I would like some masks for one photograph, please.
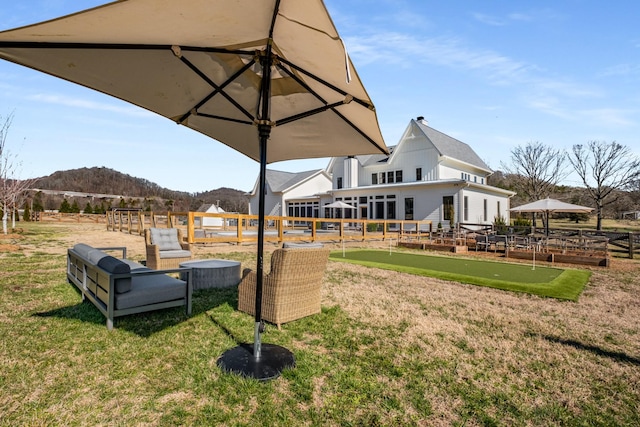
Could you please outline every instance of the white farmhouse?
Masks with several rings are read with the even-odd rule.
[[[390,149],[391,155],[373,155],[332,158],[327,169],[332,175],[332,193],[334,201],[342,201],[358,209],[353,211],[345,210],[345,217],[394,220],[430,220],[435,225],[441,223],[444,228],[448,228],[451,214],[455,223],[492,224],[497,216],[509,220],[509,200],[516,193],[488,185],[487,179],[493,172],[468,145],[429,127],[422,116],[410,122],[399,143]]]
[[[515,193],[511,191],[490,186],[487,181],[492,171],[470,146],[430,127],[422,116],[410,122],[398,144],[389,148],[390,155],[364,155],[332,158],[326,170],[317,170],[295,173],[267,170],[266,180],[265,213],[271,216],[320,217],[324,218],[339,217],[363,219],[406,220],[430,220],[435,227],[439,222],[446,229],[451,222],[458,223],[490,225],[498,218],[509,220],[510,199]],[[249,213],[258,214],[257,180],[250,194]],[[342,201],[357,209],[334,209],[322,207],[334,201]]]

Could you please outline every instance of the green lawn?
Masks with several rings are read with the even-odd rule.
[[[237,310],[237,287],[196,291],[193,300],[193,314],[187,318],[182,307],[117,318],[112,332],[107,330],[104,317],[67,282],[65,252],[70,242],[83,241],[85,237],[74,225],[23,224],[24,232],[3,241],[27,248],[0,253],[0,427],[7,426],[295,426],[585,426],[640,425],[640,357],[638,350],[640,299],[637,270],[596,269],[587,290],[578,302],[495,291],[437,281],[342,263],[342,254],[335,254],[324,275],[321,313],[282,325],[282,330],[267,324],[263,342],[284,346],[294,353],[297,367],[286,370],[279,379],[265,383],[222,372],[215,362],[226,350],[253,339],[254,318]],[[223,253],[220,245],[202,248],[201,256],[240,260],[247,268],[255,266],[255,246],[234,248]],[[104,236],[122,236],[129,249],[143,248],[143,238],[104,230]],[[379,256],[399,260],[401,253],[378,252]],[[435,257],[418,256],[422,264]],[[521,266],[530,275],[530,266]]]
[[[554,268],[529,265],[471,259],[464,257],[433,256],[411,253],[374,250],[354,250],[345,252],[333,252],[330,257],[337,261],[342,261],[413,274],[512,291],[529,293],[541,296],[577,301],[579,296],[591,275],[590,271]]]

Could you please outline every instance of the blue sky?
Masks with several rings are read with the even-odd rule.
[[[535,140],[564,150],[591,140],[616,141],[631,148],[633,153],[640,156],[640,34],[637,24],[640,2],[617,0],[610,2],[573,0],[559,1],[460,1],[442,2],[419,0],[324,0],[362,80],[377,109],[379,123],[387,145],[395,145],[412,117],[425,116],[430,126],[470,145],[494,169],[500,169],[501,162],[509,162],[511,149]],[[61,170],[102,165],[176,190],[194,192],[229,187],[247,191],[253,187],[258,173],[257,163],[223,145],[153,114],[78,86],[0,60],[0,116],[15,115],[6,144],[22,163],[20,178],[43,176]],[[4,2],[0,16],[0,31],[33,23],[106,3],[98,0],[41,0]],[[300,171],[326,167],[328,159],[315,159],[270,164],[270,169]],[[579,185],[569,177],[568,185]]]

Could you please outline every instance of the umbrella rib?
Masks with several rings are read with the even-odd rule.
[[[317,114],[321,113],[330,109],[344,105],[344,101],[340,101],[335,103],[327,105],[301,113],[284,118],[276,121],[276,126],[280,126]]]
[[[204,98],[193,108],[179,119],[178,122],[181,123],[189,117],[195,109],[197,115],[197,109],[199,108],[207,102],[217,94],[219,93],[253,122],[254,117],[234,99],[223,90],[227,86],[248,69],[255,64],[255,59],[253,59],[244,66],[223,83],[219,86],[214,82],[197,67],[182,55],[178,58],[201,78],[215,89],[214,91]]]
[[[294,68],[325,85],[335,91],[345,96],[345,100],[339,102],[315,109],[279,120],[275,123],[281,125],[313,115],[331,109],[334,113],[366,139],[375,146],[385,152],[377,143],[343,115],[335,108],[355,100],[359,104],[373,110],[373,106],[362,101],[359,101],[351,95],[313,75],[287,61],[282,58],[279,58],[280,61]],[[322,102],[328,104],[321,96],[314,91],[301,79],[289,70],[284,67],[279,66],[279,68],[292,78]]]
[[[93,43],[71,42],[31,42],[9,41],[0,41],[0,48],[41,48],[64,49],[96,49],[115,50],[119,49],[142,50],[160,50],[164,51],[172,49],[172,45],[137,44],[117,43]],[[190,46],[184,47],[180,46],[182,50],[201,52],[242,55],[253,56],[256,52],[239,49],[232,49],[209,47],[204,47]]]
[[[285,59],[286,58],[279,57],[278,60],[283,63],[315,80],[320,83],[333,90],[345,96],[351,95],[349,93],[324,80],[312,73],[304,69]],[[352,100],[369,109],[374,110],[374,106],[369,102],[360,99],[354,96]]]
[[[220,116],[204,113],[200,113],[196,114],[200,117],[203,117],[213,119],[220,120],[237,123],[250,125],[254,123],[254,120],[246,120],[236,119],[228,117]]]
[[[388,152],[387,151],[381,147],[370,137],[362,131],[359,127],[354,124],[342,114],[334,108],[331,110],[343,120],[343,121],[349,125],[364,138],[384,153]]]

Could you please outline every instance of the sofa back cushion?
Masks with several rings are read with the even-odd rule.
[[[73,250],[75,252],[80,256],[88,260],[88,256],[89,252],[93,251],[96,249],[91,246],[83,243],[79,243],[74,245]]]
[[[160,251],[173,250],[181,250],[182,248],[178,239],[178,230],[174,228],[150,228],[150,232],[151,242],[153,245],[157,245]]]
[[[130,266],[126,263],[111,256],[107,255],[98,260],[97,266],[112,274],[129,274],[131,270]],[[132,283],[130,276],[126,278],[120,278],[115,280],[115,289],[116,293],[125,293],[131,291]]]

